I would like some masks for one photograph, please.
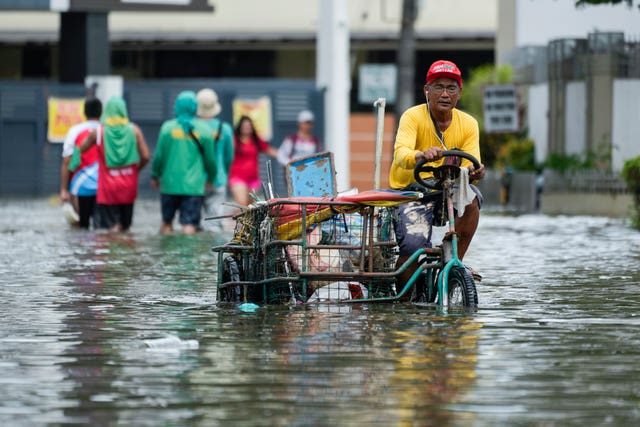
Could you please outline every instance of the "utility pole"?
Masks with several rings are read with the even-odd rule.
[[[320,0],[319,5],[319,23],[317,37],[317,60],[316,83],[318,88],[324,90],[325,126],[324,139],[326,148],[334,153],[336,175],[337,191],[343,191],[350,188],[350,161],[349,126],[350,108],[349,95],[351,83],[349,68],[349,53],[350,47],[347,8],[347,2],[343,0]]]
[[[399,44],[397,52],[397,65],[398,69],[397,78],[397,99],[395,108],[397,119],[408,108],[415,104],[414,96],[415,66],[415,22],[417,18],[418,12],[417,0],[403,0],[402,8],[402,18],[400,31]]]

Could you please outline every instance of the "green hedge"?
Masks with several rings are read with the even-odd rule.
[[[630,192],[633,196],[634,202],[634,214],[632,218],[632,223],[635,228],[640,229],[640,156],[628,160],[624,163],[622,171],[622,176],[626,183]]]

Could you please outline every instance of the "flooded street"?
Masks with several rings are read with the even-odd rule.
[[[624,426],[640,424],[640,234],[621,221],[598,217],[511,216],[485,211],[466,261],[485,277],[478,285],[479,307],[476,313],[444,315],[432,307],[401,304],[363,306],[284,307],[264,308],[250,314],[215,306],[215,258],[208,248],[229,238],[206,233],[190,236],[159,236],[159,202],[138,202],[131,233],[119,236],[69,230],[59,208],[41,199],[20,201],[0,201],[0,368],[0,425],[191,426]]]

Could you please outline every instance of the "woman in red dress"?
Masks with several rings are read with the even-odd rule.
[[[258,136],[252,120],[247,116],[242,116],[238,122],[234,132],[234,156],[230,171],[229,180],[230,191],[233,196],[236,203],[243,206],[250,205],[250,200],[249,193],[253,190],[259,190],[261,186],[258,161],[260,152],[263,152],[274,158],[277,156],[277,150]]]

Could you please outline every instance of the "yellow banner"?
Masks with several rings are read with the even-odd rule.
[[[50,97],[48,100],[48,138],[49,142],[63,142],[68,130],[74,125],[82,122],[86,120],[84,113],[84,99],[66,98],[60,98]]]
[[[232,104],[233,114],[233,120],[234,126],[237,124],[241,116],[247,116],[251,118],[257,133],[260,138],[266,141],[270,141],[273,135],[272,124],[272,118],[271,101],[268,96],[264,96],[257,99],[234,99]]]

